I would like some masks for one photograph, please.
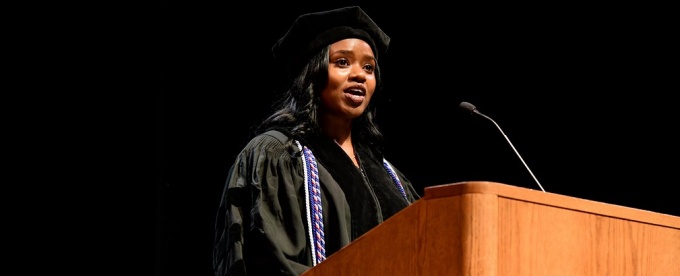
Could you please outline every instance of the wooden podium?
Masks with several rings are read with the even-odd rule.
[[[495,182],[463,182],[425,188],[423,197],[303,274],[304,276],[339,275],[517,275],[566,275],[637,275],[680,276],[680,217],[560,195]]]

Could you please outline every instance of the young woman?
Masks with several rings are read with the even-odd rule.
[[[382,145],[382,134],[375,121],[376,99],[381,92],[380,73],[378,59],[388,49],[390,38],[358,7],[355,6],[301,15],[272,49],[276,60],[284,64],[289,83],[274,112],[258,126],[256,134],[242,150],[231,167],[217,215],[214,255],[214,268],[216,275],[298,275],[309,269],[419,198],[413,186],[404,175],[386,160]]]

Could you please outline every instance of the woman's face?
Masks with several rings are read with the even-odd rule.
[[[330,47],[329,55],[328,82],[321,94],[322,111],[328,116],[350,120],[359,117],[364,111],[368,105],[376,87],[376,79],[375,75],[376,61],[372,50],[369,44],[360,39],[349,38],[333,43]]]

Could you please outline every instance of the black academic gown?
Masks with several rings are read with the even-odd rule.
[[[270,131],[252,139],[239,154],[229,172],[225,188],[217,215],[214,260],[216,275],[298,275],[309,269],[313,265],[308,236],[303,164],[299,155],[292,155],[285,143],[288,138],[280,132]],[[355,239],[419,198],[413,186],[398,169],[393,167],[407,195],[405,199],[382,164],[383,156],[377,151],[367,145],[355,144],[355,150],[362,166],[364,174],[332,139],[325,137],[313,137],[300,142],[312,151],[317,161],[322,201],[326,256],[329,256]]]

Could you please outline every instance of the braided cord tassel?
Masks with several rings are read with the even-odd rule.
[[[395,183],[395,184],[407,202],[409,201],[402,184],[391,165],[390,164],[386,159],[383,159],[383,164],[385,168]]]
[[[304,171],[306,200],[307,218],[311,249],[313,253],[312,256],[313,266],[314,266],[326,259],[325,249],[324,230],[321,198],[317,164],[315,157],[307,147],[302,147],[300,143],[296,141],[303,154],[302,158]]]

